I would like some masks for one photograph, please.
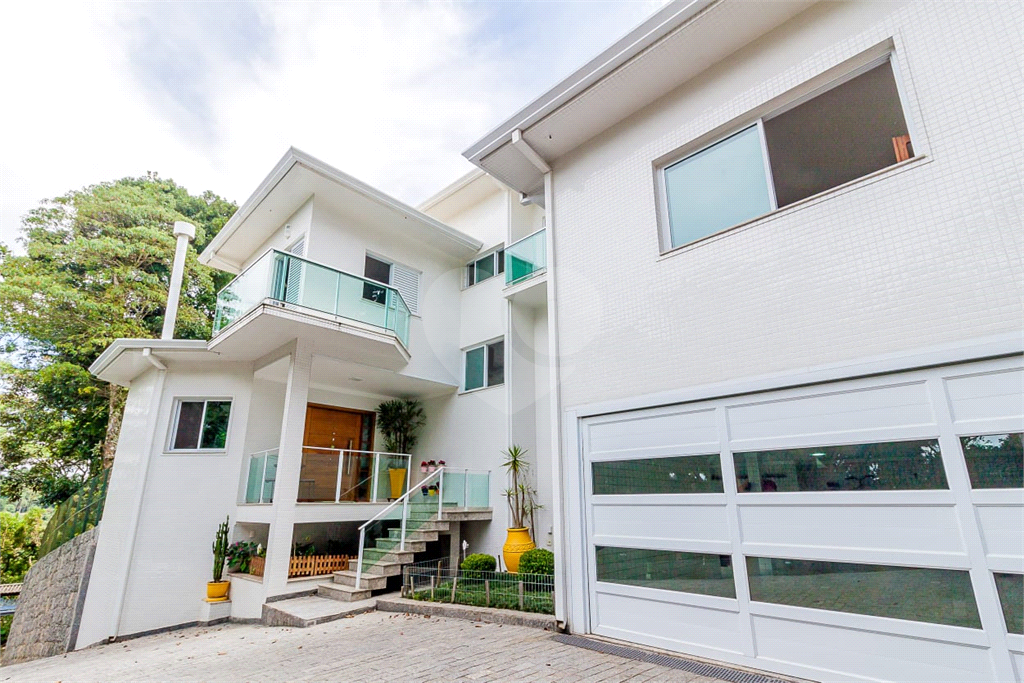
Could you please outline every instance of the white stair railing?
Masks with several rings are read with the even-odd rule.
[[[405,547],[409,509],[409,500],[415,490],[432,485],[433,480],[437,479],[438,495],[438,520],[442,517],[444,498],[444,480],[446,471],[454,474],[459,473],[463,476],[462,507],[469,507],[469,473],[475,473],[486,475],[484,481],[485,508],[489,502],[489,488],[490,472],[483,470],[472,470],[442,466],[430,474],[414,487],[409,486],[404,495],[394,501],[372,518],[359,527],[360,534],[355,586],[357,590],[361,587],[366,531],[371,525],[381,520],[398,505],[402,505],[400,527],[399,552],[405,551]]]

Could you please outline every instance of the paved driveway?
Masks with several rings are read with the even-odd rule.
[[[253,625],[226,624],[209,628],[192,628],[92,648],[42,660],[0,668],[0,681],[85,681],[142,680],[273,681],[285,680],[390,681],[597,681],[661,681],[677,683],[714,683],[714,679],[554,642],[549,632],[524,627],[483,624],[455,619],[372,612],[304,629],[276,628]]]

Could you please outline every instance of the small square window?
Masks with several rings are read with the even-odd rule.
[[[170,450],[222,450],[226,449],[227,431],[230,417],[231,401],[213,400],[183,401],[178,402],[175,418]]]
[[[364,278],[385,284],[390,284],[392,272],[392,264],[381,260],[367,254],[365,257],[364,270]],[[367,282],[363,284],[363,299],[384,305],[386,301],[386,289]]]
[[[465,352],[465,379],[464,390],[468,391],[486,387],[499,385],[504,383],[504,340],[499,340],[470,349]]]

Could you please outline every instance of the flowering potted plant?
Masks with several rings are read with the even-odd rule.
[[[427,463],[427,471],[431,473],[437,470],[437,462],[433,460],[429,460]]]
[[[242,573],[247,573],[252,574],[257,572],[252,571],[255,559],[265,557],[265,551],[262,545],[256,542],[250,541],[239,541],[229,545],[226,555],[228,567],[232,570]]]
[[[440,467],[444,467],[446,466],[446,462],[443,460],[439,460],[437,464],[439,468]]]
[[[428,471],[428,465],[427,461],[421,461],[421,463],[420,467],[421,473],[427,473]]]

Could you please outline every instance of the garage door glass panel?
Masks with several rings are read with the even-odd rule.
[[[1008,573],[995,573],[994,576],[1006,626],[1008,632],[1024,635],[1024,575]]]
[[[643,549],[597,546],[596,551],[597,581],[730,598],[736,598],[730,555],[705,554]]]
[[[720,493],[724,492],[719,454],[707,455],[683,456],[617,461],[594,462],[592,466],[594,495],[667,494],[698,493]]]
[[[961,442],[969,473],[972,488],[978,489],[987,488],[1024,488],[1024,452],[1021,433],[1009,433],[1009,434],[961,437]]]
[[[807,491],[948,489],[938,440],[923,440],[836,446],[770,451],[734,453],[738,492],[800,492]]]
[[[746,557],[751,599],[762,602],[980,629],[981,625],[968,571],[755,557]]]

